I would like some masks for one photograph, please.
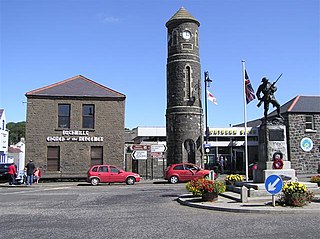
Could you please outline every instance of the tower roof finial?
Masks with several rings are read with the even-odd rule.
[[[198,20],[194,17],[183,7],[181,7],[168,21],[166,24],[166,28],[167,27],[173,22],[180,21],[194,21],[199,27],[200,25],[200,24]]]

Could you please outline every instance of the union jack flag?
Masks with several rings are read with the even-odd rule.
[[[255,95],[254,89],[253,88],[251,84],[246,70],[245,71],[245,87],[246,101],[247,105],[249,103],[256,98]]]

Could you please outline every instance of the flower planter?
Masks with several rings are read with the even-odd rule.
[[[218,194],[214,192],[206,192],[202,194],[202,200],[205,201],[211,201],[209,202],[217,201],[218,199]]]

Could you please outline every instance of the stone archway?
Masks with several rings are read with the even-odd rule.
[[[195,165],[195,154],[196,156],[195,147],[195,143],[192,139],[188,139],[184,141],[184,148],[186,152],[187,156],[187,162],[190,163],[194,163]]]

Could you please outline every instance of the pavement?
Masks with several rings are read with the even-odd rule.
[[[314,213],[320,215],[320,195],[316,195],[314,201],[307,205],[302,207],[276,206],[274,207],[272,204],[272,196],[264,197],[252,198],[248,197],[248,202],[244,203],[238,201],[240,200],[231,199],[228,195],[228,192],[227,192],[218,196],[218,200],[213,202],[206,202],[202,201],[201,197],[195,197],[191,194],[185,194],[180,196],[177,201],[181,204],[186,206],[204,209],[222,211],[242,213],[284,213],[288,214],[303,213]]]
[[[245,213],[282,213],[286,214],[305,213],[312,213],[320,215],[320,194],[315,194],[314,200],[306,206],[300,207],[281,206],[279,205],[273,206],[272,199],[272,195],[268,196],[248,197],[248,202],[241,202],[240,195],[236,195],[235,193],[227,191],[228,192],[223,193],[218,196],[218,200],[213,202],[208,202],[202,201],[201,197],[196,197],[191,194],[186,194],[179,196],[177,201],[181,204],[186,206],[209,210],[213,210],[230,212]],[[303,183],[304,182],[310,182],[310,178],[314,175],[298,175],[298,180]],[[279,196],[275,195],[275,199],[277,200]],[[220,177],[217,179],[221,179]]]

